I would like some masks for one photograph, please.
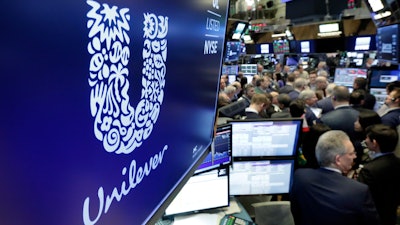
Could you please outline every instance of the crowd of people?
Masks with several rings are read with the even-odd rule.
[[[253,119],[303,117],[303,131],[300,149],[307,163],[297,167],[290,197],[292,212],[296,225],[331,224],[370,224],[395,225],[397,221],[397,210],[400,203],[400,151],[397,130],[400,126],[400,80],[387,84],[387,96],[383,105],[377,103],[375,97],[368,92],[366,78],[360,77],[355,79],[352,87],[340,86],[329,81],[329,72],[322,66],[306,72],[300,65],[292,72],[289,67],[277,64],[274,71],[265,72],[262,65],[258,65],[257,72],[249,84],[240,71],[235,82],[229,83],[226,75],[221,75],[218,108],[228,107],[238,101],[243,101],[246,107],[238,113],[229,117],[236,119]]]

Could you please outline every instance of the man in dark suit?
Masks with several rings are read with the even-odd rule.
[[[393,127],[391,128],[396,128],[400,123],[400,89],[397,88],[392,91],[386,96],[385,103],[388,107],[388,108],[385,113],[381,116],[382,121],[382,125],[383,124]]]
[[[397,216],[396,211],[400,203],[400,159],[393,154],[393,150],[395,149],[398,139],[397,131],[386,125],[379,124],[371,127],[367,128],[367,135],[365,142],[369,150],[374,152],[373,160],[365,164],[358,175],[358,180],[368,185],[371,191],[371,193],[381,220],[381,225],[395,225]]]
[[[297,78],[293,84],[294,90],[288,93],[289,97],[290,95],[291,100],[293,100],[297,99],[301,91],[305,90],[307,83],[305,79],[303,78]]]
[[[251,103],[249,107],[245,109],[246,118],[244,119],[262,119],[261,113],[267,109],[271,103],[266,94],[262,94],[256,93],[252,96]]]
[[[331,130],[322,134],[317,143],[316,148],[316,159],[321,167],[318,169],[298,169],[294,176],[292,189],[290,193],[291,210],[296,225],[378,225],[379,220],[377,212],[367,185],[361,183],[342,175],[351,169],[353,161],[356,156],[353,145],[349,138],[343,131]]]
[[[288,94],[284,93],[280,94],[277,96],[278,105],[281,110],[280,112],[273,113],[271,116],[271,118],[290,118],[291,116],[289,107],[291,102],[291,100]]]
[[[337,84],[331,83],[329,83],[325,91],[327,96],[324,98],[320,100],[319,99],[315,105],[315,107],[323,109],[322,110],[321,114],[325,114],[333,110],[334,110],[334,108],[332,102],[332,98],[333,90],[336,85]]]
[[[283,87],[279,89],[279,90],[280,95],[281,93],[285,93],[287,94],[294,90],[293,84],[296,78],[294,74],[292,73],[290,73],[287,77],[285,86],[283,86]]]
[[[298,99],[303,100],[305,104],[306,108],[305,109],[305,117],[308,125],[311,126],[316,123],[319,120],[321,109],[312,107],[317,101],[318,99],[314,91],[310,89],[305,89],[307,90],[303,90],[299,95]]]
[[[334,110],[322,115],[320,121],[325,124],[329,126],[333,130],[341,130],[345,132],[349,135],[351,139],[354,139],[355,134],[354,127],[354,123],[358,118],[359,112],[353,108],[349,104],[350,94],[348,88],[344,86],[336,86],[333,90],[332,99],[332,103],[334,107]]]
[[[368,82],[366,78],[360,77],[356,77],[353,83],[353,91],[356,90],[363,90],[365,93],[364,100],[362,106],[363,108],[367,108],[368,109],[373,110],[376,102],[376,99],[374,95],[370,94],[367,90],[367,86]]]

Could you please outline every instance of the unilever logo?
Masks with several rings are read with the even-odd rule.
[[[167,43],[166,36],[168,32],[168,17],[158,16],[149,12],[144,14],[143,29],[143,49],[137,49],[142,51],[143,65],[136,65],[142,67],[142,80],[141,101],[135,106],[131,105],[128,94],[129,84],[128,78],[129,74],[128,66],[130,54],[129,44],[130,38],[127,33],[130,29],[129,23],[130,19],[129,9],[125,8],[119,9],[115,6],[110,7],[106,4],[101,5],[94,1],[86,1],[92,8],[87,15],[90,41],[87,47],[88,51],[91,55],[89,84],[91,88],[90,101],[91,114],[94,118],[94,133],[97,139],[103,142],[104,149],[109,152],[129,154],[149,137],[158,118],[164,95],[167,52]]]
[[[87,47],[88,52],[91,56],[88,81],[91,88],[90,99],[90,108],[94,121],[94,134],[97,139],[102,142],[105,150],[110,153],[123,154],[129,154],[142,144],[150,135],[159,115],[161,106],[163,102],[166,70],[168,21],[168,17],[160,16],[150,13],[143,13],[143,22],[137,18],[134,19],[143,25],[143,47],[134,46],[133,50],[142,52],[143,64],[139,65],[142,69],[142,87],[140,100],[135,107],[131,104],[128,93],[129,85],[129,71],[128,67],[131,50],[129,49],[130,39],[128,33],[131,19],[128,8],[120,8],[106,4],[100,4],[96,1],[88,0],[87,3],[91,8],[87,14],[89,34],[90,41]],[[91,225],[97,223],[101,216],[107,213],[114,201],[118,202],[131,191],[162,162],[164,153],[169,148],[166,144],[162,150],[153,156],[142,166],[137,166],[136,160],[132,160],[129,166],[124,166],[121,170],[121,174],[127,178],[118,185],[107,191],[101,185],[97,191],[98,202],[90,206],[92,201],[88,196],[83,202],[83,221],[85,225]],[[89,212],[98,206],[97,211]]]

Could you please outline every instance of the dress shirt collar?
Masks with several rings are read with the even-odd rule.
[[[351,106],[348,104],[341,104],[343,105],[339,105],[333,108],[335,109],[335,110],[339,108],[343,108]]]
[[[248,107],[248,108],[245,109],[245,112],[252,112],[258,114],[258,111],[256,109]]]
[[[380,152],[378,153],[376,153],[371,156],[372,159],[375,159],[379,157],[391,154],[393,154],[393,152],[382,153]]]
[[[331,167],[321,167],[321,168],[332,171],[337,172],[337,173],[342,174],[342,172],[338,169]]]

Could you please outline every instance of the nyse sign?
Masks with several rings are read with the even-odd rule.
[[[208,16],[206,22],[206,28],[207,32],[205,36],[207,37],[207,38],[204,43],[204,55],[215,54],[217,54],[219,49],[218,48],[218,41],[217,39],[219,38],[218,33],[220,30],[221,25],[220,24],[220,20],[222,19],[221,14],[220,14],[216,11],[220,8],[218,0],[213,0],[212,3],[212,8],[211,10],[207,10]]]

